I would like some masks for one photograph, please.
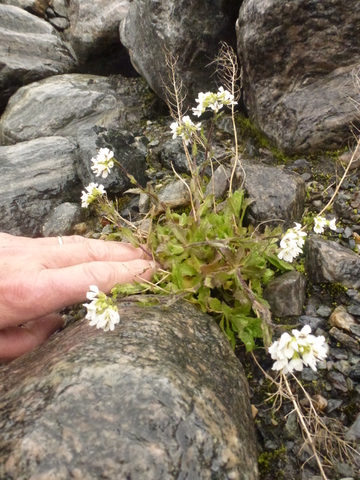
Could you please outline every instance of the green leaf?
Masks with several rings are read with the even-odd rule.
[[[210,297],[208,301],[208,304],[211,311],[216,312],[220,312],[222,311],[222,307],[221,302],[218,298],[214,298]]]
[[[282,271],[289,271],[294,270],[294,268],[291,264],[280,259],[274,254],[268,254],[264,256],[266,257],[266,258],[269,262],[270,263],[277,268]]]
[[[139,248],[139,242],[135,237],[131,230],[129,228],[125,227],[121,227],[121,231],[120,229],[123,238],[127,240],[131,245],[137,248],[138,246]]]

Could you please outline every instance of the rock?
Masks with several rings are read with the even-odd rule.
[[[108,148],[114,152],[114,158],[119,161],[128,174],[133,175],[141,186],[145,187],[148,180],[146,173],[147,164],[145,155],[138,148],[132,133],[115,127],[100,127],[88,125],[78,128],[77,137],[77,142],[79,147],[78,164],[78,174],[84,186],[92,182],[98,183],[102,184],[107,192],[114,193],[119,196],[123,194],[127,189],[134,187],[124,172],[116,164],[107,178],[96,177],[91,168],[91,158],[95,157],[100,148]]]
[[[348,361],[344,360],[340,360],[340,361],[334,363],[334,368],[346,376],[348,376],[351,369],[351,367]]]
[[[325,320],[322,318],[305,315],[299,318],[299,323],[304,326],[308,324],[311,328],[313,332],[314,331],[318,328],[325,328],[326,324]]]
[[[61,75],[38,82],[22,88],[12,97],[0,121],[0,141],[6,145],[33,139],[39,137],[57,135],[75,137],[80,126],[87,125],[101,125],[115,124],[120,128],[130,128],[137,124],[145,113],[141,96],[143,89],[138,80],[121,77],[109,78],[90,75],[73,74],[69,75]]]
[[[74,226],[80,222],[82,218],[83,214],[82,210],[79,204],[66,202],[61,204],[50,212],[45,219],[42,228],[42,234],[46,237],[62,235],[70,235],[74,233]]]
[[[331,308],[325,305],[320,305],[318,309],[316,310],[316,314],[322,317],[326,318],[330,316],[331,312]]]
[[[172,171],[172,165],[177,173],[185,173],[189,174],[190,172],[187,159],[184,150],[182,142],[179,141],[179,139],[174,139],[165,142],[161,147],[160,156],[160,161],[163,166]],[[148,145],[151,147],[151,144]]]
[[[9,98],[22,86],[52,75],[57,75],[73,71],[76,66],[75,60],[65,45],[56,35],[56,31],[46,22],[17,7],[0,4],[0,63],[2,67],[0,71],[0,112],[3,111]]]
[[[336,389],[346,393],[348,390],[348,388],[345,377],[342,373],[334,371],[330,371],[327,375],[328,380],[329,380],[334,387]]]
[[[347,309],[348,313],[356,316],[360,316],[360,303],[358,302],[354,302],[348,306]]]
[[[325,410],[327,414],[329,414],[333,411],[337,409],[342,405],[343,401],[344,400],[338,399],[329,399],[327,405],[326,410]]]
[[[340,306],[335,308],[335,309],[331,315],[329,320],[331,326],[339,328],[348,332],[352,331],[351,330],[351,326],[355,324],[356,323],[353,317],[346,311],[346,307],[342,306]]]
[[[264,290],[264,297],[270,305],[271,310],[273,317],[283,317],[301,315],[305,299],[305,295],[306,281],[305,277],[298,272],[294,270],[285,273],[273,280]]]
[[[326,399],[322,396],[319,394],[315,395],[312,398],[315,403],[315,406],[316,410],[321,411],[322,411],[327,407],[328,403]]]
[[[356,419],[355,421],[348,430],[345,435],[345,439],[346,441],[360,443],[360,414],[359,414]]]
[[[298,437],[299,434],[298,419],[296,412],[292,412],[287,418],[284,429],[285,429],[286,434],[286,438],[288,438],[292,439]]]
[[[243,86],[245,94],[245,101],[250,117],[267,137],[280,148],[291,154],[333,149],[343,144],[349,137],[351,123],[355,122],[358,114],[356,106],[359,101],[359,90],[355,84],[353,72],[358,70],[360,65],[360,49],[359,34],[356,28],[360,20],[360,13],[357,0],[350,0],[345,3],[341,0],[325,0],[320,3],[312,0],[297,0],[287,3],[285,9],[283,0],[269,0],[263,3],[256,0],[245,0],[241,7],[236,29],[238,52],[243,69]]]
[[[355,339],[348,335],[342,332],[335,327],[333,327],[330,331],[329,333],[338,341],[344,346],[348,348],[354,352],[354,353],[359,354],[360,352],[360,344]]]
[[[352,366],[349,373],[349,377],[353,380],[360,381],[360,363],[357,364]]]
[[[206,195],[214,194],[215,198],[218,199],[225,196],[229,189],[229,183],[231,176],[231,172],[221,164],[214,172],[214,174],[206,187],[205,194]]]
[[[210,317],[186,303],[177,304],[170,308],[155,307],[147,308],[124,302],[120,307],[122,322],[113,332],[103,332],[89,326],[87,321],[77,322],[55,336],[40,348],[0,368],[0,477],[10,479],[31,478],[57,480],[71,478],[124,478],[158,480],[188,478],[208,479],[212,478],[257,479],[257,454],[246,377],[228,342]]]
[[[46,9],[49,3],[49,0],[1,0],[1,4],[6,5],[10,5],[21,8],[31,13],[44,18]]]
[[[146,80],[149,85],[162,99],[166,99],[164,84],[169,88],[173,88],[169,79],[170,73],[166,60],[166,52],[177,59],[176,68],[176,73],[186,88],[188,95],[187,99],[192,102],[199,92],[216,89],[214,78],[215,65],[208,66],[218,53],[220,41],[224,41],[235,47],[235,21],[242,0],[214,0],[210,2],[179,0],[175,3],[171,0],[161,0],[150,2],[143,0],[136,0],[131,2],[128,14],[120,26],[120,39],[123,45],[129,50],[131,61],[135,68]]]
[[[356,254],[351,250],[344,247],[332,241],[327,240],[315,235],[309,237],[306,242],[305,249],[305,267],[309,280],[313,283],[339,283],[344,286],[350,288],[358,288],[360,285],[360,256]]]
[[[294,221],[299,221],[303,213],[305,198],[305,184],[301,177],[295,173],[288,174],[277,167],[271,167],[260,164],[251,164],[244,162],[244,167],[246,175],[245,184],[245,188],[253,202],[248,209],[248,217],[251,222],[257,224],[264,221],[274,220],[270,223],[273,225],[283,224],[285,229],[294,226]]]
[[[165,211],[167,207],[173,208],[186,206],[190,204],[190,195],[189,190],[186,183],[182,180],[178,180],[168,185],[158,194],[159,204],[157,205],[155,214],[157,215]]]
[[[76,155],[76,145],[63,137],[48,137],[21,143],[14,146],[0,147],[0,156],[2,163],[2,173],[0,179],[0,189],[2,193],[0,201],[0,230],[14,235],[39,236],[45,216],[57,206],[64,202],[71,201],[80,202],[80,183],[77,176],[75,163]]]
[[[84,72],[102,75],[127,72],[131,68],[128,53],[125,48],[121,45],[119,35],[119,26],[121,21],[127,15],[130,5],[130,0],[72,0],[67,13],[70,21],[69,38],[71,45],[76,53],[80,67]]]
[[[351,151],[347,151],[338,157],[338,162],[343,163],[344,163],[347,167],[351,161],[350,170],[358,168],[360,165],[360,154],[359,152]]]
[[[50,0],[50,3],[53,9],[57,16],[61,17],[68,18],[68,11],[67,4],[64,2],[67,0]]]
[[[54,17],[56,18],[51,18],[49,21],[56,29],[62,32],[62,31],[66,30],[69,26],[69,20],[65,18],[59,17]]]

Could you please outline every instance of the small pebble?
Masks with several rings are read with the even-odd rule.
[[[331,308],[328,307],[324,305],[321,305],[316,311],[317,315],[318,315],[325,318],[329,317],[331,314]]]

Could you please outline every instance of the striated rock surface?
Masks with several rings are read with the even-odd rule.
[[[126,46],[129,51],[132,63],[136,69],[146,80],[150,86],[161,98],[165,99],[163,81],[169,87],[169,70],[165,60],[165,51],[178,58],[177,71],[187,90],[190,99],[196,97],[199,91],[214,89],[214,78],[211,78],[215,67],[206,68],[218,53],[220,41],[225,41],[231,45],[235,45],[235,22],[242,0],[214,0],[210,2],[179,0],[175,3],[171,0],[159,0],[150,2],[146,0],[136,0],[131,2],[128,15],[121,24],[120,33],[121,42]]]
[[[124,19],[129,10],[130,0],[72,0],[69,5],[68,16],[70,21],[69,36],[69,40],[77,56],[80,68],[88,73],[95,73],[101,75],[109,73],[122,72],[130,66],[126,49],[121,45],[119,37],[119,29],[120,21]]]
[[[49,76],[71,72],[76,68],[76,62],[68,49],[58,36],[53,27],[43,20],[15,6],[0,4],[0,112],[4,109],[9,98],[17,89],[25,85]]]
[[[40,235],[42,223],[45,217],[53,208],[66,201],[74,201],[79,203],[80,193],[80,183],[76,171],[76,145],[67,139],[60,137],[48,137],[25,142],[12,146],[0,147],[0,163],[1,167],[0,188],[2,194],[0,198],[0,231],[16,235],[35,236]]]
[[[258,478],[254,433],[244,372],[226,340],[210,318],[187,304],[178,304],[168,309],[157,307],[146,308],[127,303],[120,307],[122,323],[111,334],[90,328],[87,321],[81,321],[55,336],[43,346],[6,366],[0,367],[0,477],[10,480],[25,478],[64,480],[70,478],[93,479],[104,478],[142,480],[167,480],[179,478],[253,480]]]
[[[360,256],[349,249],[342,246],[335,242],[326,240],[318,236],[312,236],[307,239],[305,246],[305,268],[310,281],[315,284],[320,283],[339,283],[344,286],[350,288],[359,288],[360,284]]]
[[[312,0],[295,0],[291,1],[277,0],[260,1],[256,0],[244,0],[237,24],[238,51],[243,69],[243,78],[246,106],[251,118],[270,140],[289,153],[311,152],[322,149],[326,150],[336,148],[351,136],[349,126],[359,116],[354,102],[359,102],[359,89],[354,83],[353,72],[360,68],[360,35],[357,27],[360,21],[360,3],[356,0],[326,0],[319,2]]]
[[[144,108],[140,93],[145,89],[138,80],[119,77],[109,78],[91,75],[73,74],[69,75],[61,75],[40,81],[20,89],[11,99],[0,121],[0,143],[7,145],[33,139],[39,137],[57,135],[75,137],[78,129],[84,125],[105,125],[115,122],[119,128],[128,128],[138,123],[144,114]]]

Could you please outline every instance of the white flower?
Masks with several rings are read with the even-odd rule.
[[[181,120],[180,125],[178,122],[174,122],[169,126],[173,134],[173,139],[179,136],[185,140],[185,144],[188,145],[190,142],[192,137],[196,132],[200,130],[201,126],[201,123],[194,124],[189,116],[183,116]]]
[[[86,209],[89,205],[91,203],[97,198],[102,196],[106,193],[103,185],[99,185],[96,183],[91,183],[84,189],[87,191],[82,191],[82,195],[81,197],[82,203],[82,207]]]
[[[336,226],[335,221],[336,223],[336,218],[331,219],[333,220],[328,221],[328,225],[331,230],[335,231],[337,227]]]
[[[304,238],[307,234],[301,230],[301,225],[295,222],[295,227],[288,230],[280,242],[281,249],[277,257],[291,263],[298,255],[302,253],[302,248],[305,242]]]
[[[327,226],[332,230],[336,230],[336,223],[335,225],[336,220],[335,218],[331,220],[328,220],[324,217],[320,217],[318,216],[314,218],[314,232],[320,234],[324,232],[324,227]]]
[[[217,93],[207,92],[206,93],[200,92],[197,99],[195,100],[198,104],[198,106],[193,108],[193,114],[199,117],[203,114],[208,107],[216,113],[221,109],[222,109],[224,105],[228,106],[238,104],[234,100],[234,96],[227,90],[220,86]]]
[[[320,217],[318,216],[314,218],[314,229],[315,233],[320,234],[324,232],[324,228],[327,224],[327,220],[323,217]]]
[[[268,349],[272,359],[276,361],[271,369],[277,370],[284,374],[296,370],[301,371],[304,365],[309,367],[316,372],[316,362],[325,360],[328,351],[328,347],[323,336],[316,337],[312,335],[310,325],[305,325],[301,331],[294,329],[291,336],[287,332],[282,335],[279,340],[274,342]]]
[[[98,329],[101,328],[105,331],[114,330],[115,325],[120,322],[120,317],[118,311],[117,306],[113,304],[112,300],[103,293],[99,291],[98,287],[94,285],[89,286],[90,291],[86,295],[87,299],[92,301],[88,304],[83,304],[88,310],[87,314],[85,318],[90,320],[89,326],[96,326]]]
[[[114,165],[114,153],[107,148],[101,148],[98,153],[96,157],[91,159],[94,164],[90,167],[97,176],[102,176],[102,178],[107,178],[108,174],[109,174],[111,169]]]

